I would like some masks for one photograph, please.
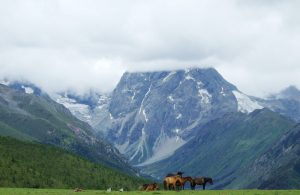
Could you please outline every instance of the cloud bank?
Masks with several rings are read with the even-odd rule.
[[[263,96],[292,84],[300,87],[300,56],[298,52],[300,48],[300,14],[298,10],[300,2],[295,0],[283,1],[252,0],[247,1],[235,0],[220,1],[212,0],[191,0],[141,1],[135,0],[121,1],[63,0],[21,1],[23,0],[1,1],[0,14],[0,77],[11,79],[22,79],[31,81],[50,93],[70,89],[83,94],[91,88],[98,91],[107,92],[113,89],[124,71],[141,71],[164,70],[183,68],[194,66],[204,67],[209,66],[215,67],[226,79],[234,84],[242,91],[252,95]]]

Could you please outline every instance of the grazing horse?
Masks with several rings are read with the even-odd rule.
[[[152,183],[154,184],[148,184],[148,185],[145,190],[148,191],[154,191],[158,189],[159,189],[159,187],[157,183]]]
[[[181,178],[179,177],[176,182],[176,186],[178,186],[184,190],[184,186],[187,181],[189,181],[191,184],[193,180],[191,177],[187,176],[188,177],[183,177]]]
[[[206,177],[201,177],[199,178],[194,178],[191,183],[191,189],[194,190],[195,190],[195,186],[198,185],[203,185],[203,190],[205,190],[205,186],[208,181],[212,186],[213,182],[212,178]]]
[[[164,182],[163,180],[164,188],[165,190],[169,190],[174,189],[175,191],[176,184],[179,179],[180,179],[182,178],[178,175],[174,175],[176,176],[171,176],[165,177]]]

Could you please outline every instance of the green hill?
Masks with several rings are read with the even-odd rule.
[[[126,161],[123,157],[113,146],[102,139],[96,138],[91,127],[86,123],[79,120],[72,115],[68,109],[52,100],[48,95],[44,94],[38,95],[25,93],[0,84],[0,135],[14,137],[23,140],[34,140],[44,144],[54,145],[76,154],[80,155],[94,162],[101,163],[133,175],[137,173]]]
[[[251,184],[246,188],[253,188],[253,186],[257,187],[261,189],[300,189],[300,129],[300,124],[297,124],[287,132],[287,133],[280,137],[272,147],[261,155],[247,168],[250,171],[245,171],[240,175],[247,180]]]
[[[7,137],[0,137],[0,187],[18,187],[41,188],[73,188],[78,187],[86,189],[105,189],[111,187],[114,189],[124,188],[131,189],[137,189],[144,181],[139,178],[126,175],[106,167],[102,165],[93,163],[78,156],[68,153],[61,149],[51,146],[47,146],[32,142],[26,142]]]
[[[195,136],[191,141],[175,152],[175,155],[158,163],[143,168],[149,173],[162,177],[169,172],[175,172],[178,170],[184,171],[186,175],[195,176],[209,176],[215,179],[212,188],[223,189],[233,189],[256,188],[260,187],[262,180],[259,180],[259,176],[263,175],[266,166],[262,166],[260,171],[253,173],[253,168],[249,168],[259,157],[274,146],[282,136],[292,128],[296,123],[267,109],[255,110],[250,114],[228,114],[201,127],[201,133]],[[252,171],[251,179],[244,175]],[[272,155],[269,163],[277,161]],[[273,172],[281,169],[269,169]],[[164,169],[164,172],[159,171]],[[253,183],[255,179],[257,182]]]

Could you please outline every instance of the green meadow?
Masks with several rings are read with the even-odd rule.
[[[70,195],[74,194],[91,195],[104,194],[108,195],[109,194],[114,195],[118,194],[135,195],[141,194],[150,195],[159,194],[164,195],[162,194],[171,195],[176,194],[176,195],[180,194],[185,195],[193,194],[198,195],[196,194],[203,195],[300,195],[300,190],[204,190],[206,191],[200,190],[192,191],[188,190],[180,191],[160,191],[148,192],[136,191],[120,192],[116,191],[108,192],[101,190],[85,190],[81,192],[75,192],[71,189],[39,189],[19,188],[0,188],[0,195],[26,195],[30,194],[39,195],[65,195],[63,194]]]

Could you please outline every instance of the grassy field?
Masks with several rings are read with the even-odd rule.
[[[165,191],[145,192],[139,191],[119,192],[113,191],[109,192],[98,190],[86,190],[82,192],[75,192],[70,189],[37,189],[15,188],[0,188],[0,195],[26,195],[30,194],[39,195],[68,195],[77,194],[88,195],[109,194],[114,195],[118,194],[135,195],[141,194],[150,195],[159,194],[163,195],[164,194],[169,195],[178,194],[187,195],[192,194],[197,195],[195,194],[204,195],[300,195],[300,190],[208,190],[204,191],[200,190],[192,191],[187,190],[178,192],[174,191]]]

